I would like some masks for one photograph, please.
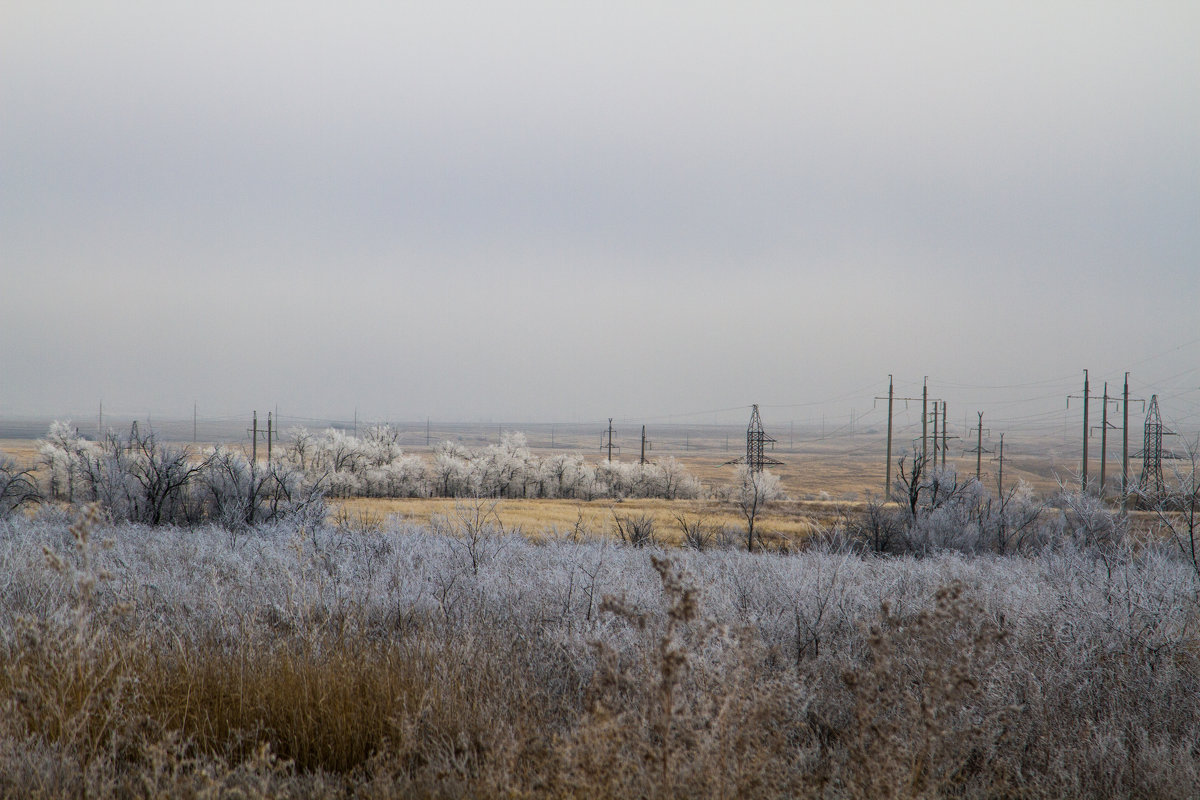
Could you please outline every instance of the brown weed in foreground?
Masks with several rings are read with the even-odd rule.
[[[471,544],[416,528],[364,532],[259,528],[234,538],[216,529],[178,530],[105,525],[94,515],[72,526],[52,519],[0,521],[0,795],[7,797],[297,797],[357,795],[387,797],[1189,797],[1200,783],[1200,654],[1195,583],[1186,566],[1155,550],[1094,556],[1071,548],[1031,557],[868,558],[829,552],[753,556],[724,550],[671,553],[598,541],[533,543],[495,532]]]

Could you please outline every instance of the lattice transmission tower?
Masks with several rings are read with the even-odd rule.
[[[752,414],[747,428],[746,441],[746,455],[725,463],[730,464],[746,464],[752,474],[762,472],[765,466],[780,465],[784,463],[765,454],[765,444],[774,444],[777,440],[766,434],[763,428],[757,403],[752,408]]]
[[[1151,398],[1147,413],[1144,430],[1143,465],[1139,486],[1142,493],[1148,495],[1160,495],[1166,490],[1162,470],[1162,461],[1164,457],[1173,457],[1169,454],[1164,456],[1162,444],[1164,435],[1174,435],[1174,432],[1165,429],[1162,423],[1156,395]]]

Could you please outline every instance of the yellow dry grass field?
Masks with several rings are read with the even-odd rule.
[[[470,500],[438,498],[399,499],[353,498],[333,501],[333,518],[348,526],[369,529],[380,526],[389,517],[396,517],[422,525],[440,521],[451,528],[461,524],[464,519],[485,515],[490,523],[501,526],[507,531],[517,531],[535,540],[558,536],[619,536],[617,521],[648,516],[652,521],[655,538],[666,544],[682,545],[683,533],[679,520],[701,521],[709,531],[728,530],[733,537],[745,536],[746,520],[733,505],[716,501],[698,501],[643,499],[618,501],[538,500]],[[834,521],[839,513],[839,503],[783,501],[771,504],[756,520],[756,530],[761,531],[766,544],[778,547],[801,541]]]
[[[0,453],[11,458],[22,468],[30,468],[36,466],[37,454],[36,440],[20,439],[6,439],[0,441]]]

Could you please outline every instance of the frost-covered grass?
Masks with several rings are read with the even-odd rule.
[[[1196,580],[1191,568],[1157,549],[1084,552],[1069,545],[1023,556],[868,557],[816,550],[787,555],[624,547],[610,540],[529,540],[489,531],[463,537],[398,523],[377,532],[263,526],[243,531],[76,523],[51,511],[0,522],[0,790],[4,796],[285,795],[671,797],[810,796],[1193,797],[1200,780],[1200,647]]]

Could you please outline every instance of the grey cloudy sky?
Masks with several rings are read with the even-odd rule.
[[[1139,392],[1173,392],[1184,419],[1196,419],[1200,388],[1200,5],[1191,2],[815,3],[239,3],[9,2],[0,6],[0,413],[92,414],[100,398],[110,409],[171,415],[281,406],[295,413],[403,419],[577,420],[676,415],[761,402],[794,419],[868,404],[892,372],[912,385],[927,374],[962,403],[1041,398],[1054,410],[1089,366],[1096,381],[1133,369]]]

